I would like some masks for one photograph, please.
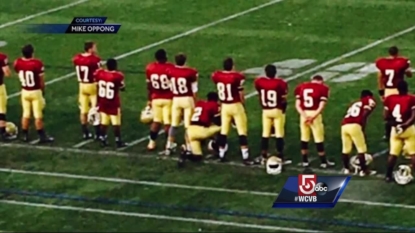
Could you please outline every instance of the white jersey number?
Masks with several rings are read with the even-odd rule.
[[[76,66],[75,69],[76,67],[76,71],[77,77],[79,82],[87,83],[89,81],[88,79],[89,71],[89,67],[87,66]]]
[[[20,70],[18,74],[22,87],[34,87],[36,83],[35,82],[34,73],[31,71],[24,71]]]
[[[346,114],[345,118],[352,117],[358,117],[360,115],[362,104],[362,102],[358,102],[349,107],[348,111],[347,109],[347,114]]]
[[[114,99],[115,95],[115,90],[114,92],[115,84],[111,82],[106,82],[101,80],[101,81],[98,82],[98,96],[102,98],[104,98],[110,100]]]
[[[203,110],[202,107],[196,107],[194,110],[194,112],[192,116],[191,121],[196,122],[198,122],[202,113]]]
[[[392,69],[386,69],[385,72],[386,76],[387,74],[387,79],[386,86],[388,87],[392,87],[393,85],[393,80],[395,75],[395,71]]]
[[[222,101],[233,101],[232,92],[232,88],[231,84],[217,83],[217,87],[219,99]]]
[[[314,103],[312,96],[309,96],[313,93],[313,89],[304,89],[303,92],[303,97],[304,103],[303,103],[305,107],[311,107],[315,104]]]
[[[277,107],[277,92],[273,90],[261,90],[261,97],[262,105],[265,107],[270,107],[274,108]]]
[[[154,89],[161,90],[166,90],[170,89],[170,83],[168,78],[167,75],[163,74],[160,75],[156,74],[152,74],[150,77],[151,84]]]
[[[393,108],[392,115],[395,119],[396,122],[401,123],[403,121],[402,118],[401,112],[401,108],[400,104],[398,104]]]
[[[186,78],[180,77],[178,78],[173,78],[171,79],[172,83],[172,92],[177,95],[180,94],[185,94],[189,92],[187,85],[187,81]]]

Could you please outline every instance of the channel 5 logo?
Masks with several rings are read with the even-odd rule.
[[[317,175],[315,174],[299,174],[298,177],[298,196],[314,196],[318,195],[320,196],[325,195],[328,191],[328,187],[326,183],[322,182],[317,182]]]
[[[290,176],[287,180],[273,205],[273,208],[332,208],[335,206],[346,187],[352,176],[319,176],[315,174],[300,174],[297,176]]]

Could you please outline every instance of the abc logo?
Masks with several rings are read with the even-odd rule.
[[[321,196],[325,195],[328,191],[328,187],[325,183],[321,182],[320,182],[316,184],[314,188],[314,192],[315,191],[317,195]]]

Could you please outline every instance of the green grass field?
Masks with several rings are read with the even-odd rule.
[[[315,170],[319,175],[337,174],[340,169],[340,122],[350,102],[356,99],[364,87],[377,93],[375,71],[371,65],[377,57],[385,55],[388,47],[396,44],[405,56],[415,57],[415,0],[287,0],[270,2],[266,0],[148,0],[132,1],[90,0],[56,11],[43,14],[17,22],[19,19],[71,3],[69,0],[49,1],[16,0],[3,2],[0,17],[0,40],[8,43],[0,49],[12,60],[20,56],[20,47],[29,42],[36,47],[36,56],[44,61],[47,81],[46,96],[47,106],[45,112],[46,129],[57,141],[51,145],[41,146],[16,142],[0,145],[0,231],[66,231],[171,232],[218,231],[223,232],[288,231],[292,232],[317,231],[360,231],[385,232],[393,230],[414,231],[415,204],[413,184],[403,187],[392,184],[385,184],[380,177],[365,178],[353,177],[336,207],[332,209],[272,209],[271,207],[287,176],[300,174],[301,169],[295,165],[300,162],[298,117],[293,105],[292,91],[296,85],[317,73],[324,74],[331,89],[331,97],[324,113],[327,154],[339,163],[334,170]],[[280,74],[289,80],[290,92],[286,129],[286,155],[296,161],[280,176],[268,176],[262,168],[249,168],[241,166],[237,138],[233,132],[229,138],[231,163],[219,164],[213,162],[178,170],[174,158],[159,161],[156,154],[146,153],[148,126],[140,123],[138,117],[146,102],[144,66],[153,60],[153,52],[159,48],[165,48],[171,57],[180,51],[188,54],[189,64],[199,69],[201,97],[214,88],[209,78],[212,71],[221,68],[221,62],[225,56],[235,57],[237,69],[246,71],[248,79],[246,85],[249,138],[251,156],[259,155],[261,123],[258,117],[260,110],[257,97],[253,93],[253,79],[265,64],[278,62]],[[103,150],[94,142],[82,143],[78,120],[77,83],[71,61],[72,55],[81,51],[85,40],[97,41],[100,56],[104,59],[115,57],[126,76],[127,91],[122,94],[123,110],[123,139],[132,146],[118,152],[113,145]],[[108,16],[107,22],[119,23],[123,26],[116,35],[58,35],[22,34],[21,25],[31,23],[69,23],[74,16],[92,16]],[[371,117],[366,130],[369,150],[376,157],[374,165],[381,175],[385,169],[387,143],[382,142],[383,129],[380,100],[376,111]],[[19,82],[15,74],[6,83],[9,96],[8,105],[8,119],[16,123],[20,122]],[[159,148],[165,144],[160,136]],[[37,137],[33,129],[33,141]],[[318,159],[312,165],[318,167]]]

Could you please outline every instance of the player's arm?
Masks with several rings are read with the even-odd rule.
[[[126,89],[126,87],[124,79],[124,76],[121,72],[120,75],[121,73],[120,80],[120,91],[125,91]]]
[[[407,77],[409,78],[412,77],[412,72],[410,66],[410,60],[407,60],[407,64],[408,66],[406,70],[405,71],[406,78]]]
[[[283,112],[285,113],[287,106],[287,102],[288,90],[288,86],[286,82],[284,82],[283,88],[281,89],[283,89],[281,97],[281,103]]]
[[[44,66],[41,62],[40,64],[40,68],[41,66],[39,73],[39,77],[40,85],[43,96],[45,95],[45,81]]]
[[[196,102],[197,98],[198,88],[198,73],[196,73],[193,81],[191,85],[193,94],[194,101]]]
[[[151,104],[152,98],[151,100],[152,92],[152,87],[150,75],[151,77],[151,75],[147,69],[146,70],[146,78],[147,94],[147,106],[151,106]]]
[[[376,105],[375,101],[370,99],[368,103],[369,104],[366,104],[363,108],[362,119],[363,117],[362,130],[364,131],[368,117],[373,111],[373,110],[376,106]]]
[[[245,103],[244,88],[245,77],[243,76],[242,76],[240,81],[238,89],[241,102],[243,104]]]
[[[378,90],[379,95],[383,98],[384,96],[384,94],[385,90],[384,92],[385,87],[383,82],[383,78],[382,78],[383,76],[381,71],[380,70],[377,74],[377,78]]]
[[[328,88],[324,88],[323,90],[322,97],[321,95],[320,100],[318,108],[314,114],[315,115],[311,117],[311,120],[313,120],[323,112],[326,106],[328,98],[329,98],[329,90]]]
[[[6,56],[2,62],[2,70],[5,77],[9,77],[11,76],[11,72],[8,64],[8,60]]]
[[[221,119],[220,110],[218,107],[217,110],[216,108],[214,112],[213,110],[213,123],[218,126],[221,126]]]

